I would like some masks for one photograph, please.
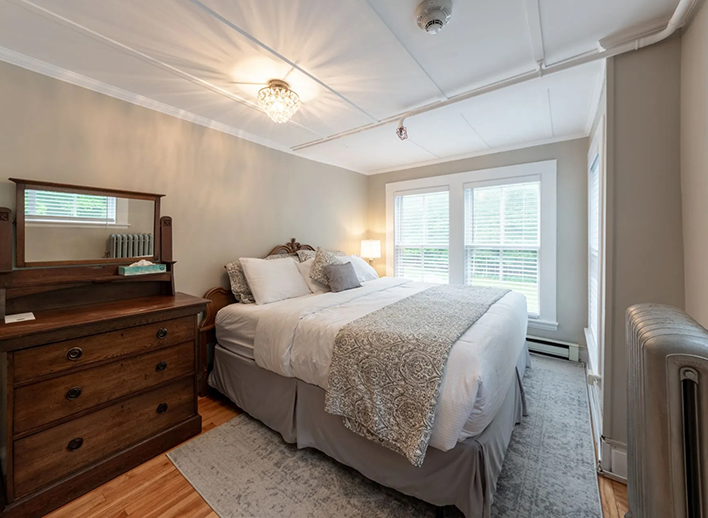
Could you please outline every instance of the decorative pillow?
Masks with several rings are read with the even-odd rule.
[[[229,278],[232,292],[238,303],[251,304],[255,303],[255,300],[244,274],[240,260],[238,260],[225,265]]]
[[[297,253],[281,253],[277,254],[271,255],[265,258],[265,260],[270,260],[286,258],[292,258],[296,260],[298,262],[300,261],[299,257]]]
[[[338,258],[343,256],[343,254],[340,255],[336,252],[330,252],[318,247],[316,253],[313,264],[310,271],[310,278],[323,284],[328,285],[328,280],[324,271],[324,266],[342,264],[342,261]]]
[[[298,250],[297,254],[301,262],[304,262],[311,259],[314,259],[316,255],[316,251],[308,250]],[[345,256],[344,252],[338,251],[331,251],[329,252],[337,256]]]
[[[342,264],[338,264],[328,265],[323,268],[330,287],[333,292],[338,292],[355,288],[361,287],[354,267],[351,262],[349,262]]]
[[[231,289],[238,303],[251,304],[255,303],[255,299],[244,274],[240,260],[238,260],[225,265],[229,277]],[[268,256],[266,260],[280,259],[290,257],[295,258],[298,254],[275,254],[277,255]]]
[[[261,305],[311,294],[310,289],[298,270],[296,259],[288,257],[280,260],[267,260],[251,258],[240,258],[244,274],[257,304]]]
[[[380,278],[376,271],[367,261],[356,255],[351,255],[339,259],[345,262],[350,262],[353,266],[360,282],[366,282]]]
[[[311,250],[298,250],[297,253],[298,259],[299,257],[300,262],[304,262],[314,258],[316,254],[316,252]]]
[[[298,269],[310,289],[311,293],[318,294],[325,293],[330,291],[329,287],[326,285],[310,278],[310,271],[315,259],[310,259],[308,260],[297,264]]]

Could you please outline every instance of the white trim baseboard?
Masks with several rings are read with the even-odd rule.
[[[601,441],[601,461],[598,465],[598,473],[620,482],[627,483],[627,448],[626,444],[602,437]]]
[[[597,379],[591,379],[591,373],[588,367],[586,370],[588,377],[588,382],[587,386],[588,394],[588,400],[591,417],[591,423],[593,436],[595,444],[599,446],[597,448],[598,462],[598,466],[601,466],[603,452],[600,446],[602,443],[602,420],[601,397],[601,390],[600,386],[601,380]]]
[[[551,331],[557,331],[559,326],[558,322],[528,318],[528,327],[542,330]]]

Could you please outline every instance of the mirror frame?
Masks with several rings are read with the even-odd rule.
[[[16,184],[16,268],[64,266],[71,266],[111,264],[130,264],[139,259],[146,259],[156,262],[160,262],[160,201],[164,194],[159,194],[82,186],[49,182],[10,178],[9,180]],[[26,232],[25,213],[25,190],[34,188],[65,192],[71,192],[82,194],[105,196],[110,196],[150,201],[154,201],[154,222],[153,227],[154,255],[149,257],[133,258],[108,258],[81,260],[38,261],[27,262],[25,254],[25,236]]]

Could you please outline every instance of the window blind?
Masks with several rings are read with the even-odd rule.
[[[441,191],[395,196],[394,213],[394,276],[405,277],[416,281],[446,283],[449,279],[449,192]]]
[[[529,315],[539,316],[540,238],[540,180],[520,183],[489,185],[467,188],[464,194],[465,216],[465,282],[472,285],[501,287],[521,292],[526,296]]]
[[[116,197],[111,197],[63,192],[26,189],[25,194],[25,217],[26,221],[64,223],[83,223],[116,224]]]
[[[589,171],[588,192],[588,288],[588,330],[593,344],[589,344],[591,348],[596,347],[599,327],[600,301],[599,296],[600,282],[599,233],[600,213],[600,181],[599,154],[595,159]]]

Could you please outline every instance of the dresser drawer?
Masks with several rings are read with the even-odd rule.
[[[194,372],[194,341],[181,344],[121,360],[24,386],[15,388],[14,411],[14,433],[18,434],[101,404],[186,374]]]
[[[15,382],[21,382],[52,374],[69,370],[78,366],[127,355],[150,351],[158,347],[173,345],[195,339],[195,320],[192,316],[124,329],[19,351],[14,354],[15,367],[14,374]]]
[[[89,464],[136,443],[195,414],[194,391],[194,378],[186,378],[156,390],[114,405],[15,442],[14,472],[16,497],[20,497],[50,482],[76,471]]]

